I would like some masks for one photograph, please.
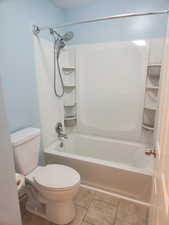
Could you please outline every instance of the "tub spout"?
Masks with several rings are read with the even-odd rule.
[[[61,133],[57,136],[60,138],[62,138],[67,139],[68,137],[66,133]]]

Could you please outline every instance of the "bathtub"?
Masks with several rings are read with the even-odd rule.
[[[71,134],[68,139],[64,140],[61,145],[61,141],[52,144],[47,148],[45,150],[45,159],[47,164],[53,163],[57,163],[66,165],[71,167],[75,169],[80,173],[82,182],[83,184],[88,185],[92,187],[99,188],[106,191],[119,194],[123,196],[128,197],[144,202],[149,202],[150,200],[152,183],[152,177],[153,159],[150,157],[144,154],[145,147],[143,145],[136,143],[120,141],[102,137],[92,136],[81,134]]]

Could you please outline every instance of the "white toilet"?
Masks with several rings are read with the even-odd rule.
[[[28,200],[26,207],[29,211],[43,217],[48,220],[56,224],[66,224],[72,221],[75,215],[75,209],[73,199],[77,192],[79,188],[80,184],[80,177],[79,173],[75,170],[69,167],[62,165],[54,164],[50,164],[44,167],[38,166],[39,151],[40,143],[40,130],[35,128],[26,128],[15,133],[11,135],[11,140],[14,150],[14,156],[15,160],[16,172],[17,172],[25,176],[27,185],[28,195],[29,195]]]

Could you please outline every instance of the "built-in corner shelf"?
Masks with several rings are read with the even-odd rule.
[[[142,127],[144,130],[153,132],[154,131],[154,127],[156,112],[158,105],[158,98],[159,82],[160,78],[161,66],[160,64],[151,64],[147,66],[147,73],[145,91],[144,107],[143,116],[143,122]]]
[[[75,88],[77,86],[73,84],[65,84],[64,87],[67,88]]]
[[[160,88],[157,86],[147,86],[146,89],[153,90],[158,90]]]
[[[151,64],[149,65],[148,66],[148,76],[160,77],[161,67],[161,65],[159,64]]]
[[[154,127],[149,125],[144,124],[143,123],[142,128],[149,131],[154,131]]]
[[[161,69],[161,64],[157,63],[152,63],[148,65],[148,68],[153,68],[151,67],[158,68],[160,67]]]
[[[144,109],[154,111],[155,111],[158,109],[154,106],[155,107],[151,106],[144,106]]]
[[[75,71],[75,67],[62,67],[63,72],[68,73],[68,74],[74,72]]]
[[[74,126],[76,123],[77,118],[76,117],[76,110],[77,112],[76,105],[76,82],[75,75],[76,77],[75,70],[76,70],[74,66],[67,66],[67,65],[62,67],[63,75],[64,86],[65,90],[64,99],[64,116],[65,126]]]
[[[72,104],[68,105],[70,104],[65,104],[64,107],[75,107],[76,105],[76,103]]]
[[[63,66],[62,69],[65,70],[70,71],[71,70],[72,71],[73,70],[74,72],[75,68],[74,66]]]
[[[75,115],[73,116],[67,116],[63,119],[66,121],[76,120],[77,119]]]

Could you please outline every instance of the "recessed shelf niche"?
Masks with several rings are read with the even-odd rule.
[[[148,131],[154,132],[155,119],[156,111],[158,107],[158,97],[159,83],[160,77],[161,65],[159,64],[152,64],[147,66],[147,75],[146,79],[145,96],[144,104],[143,121],[142,128]]]
[[[76,105],[76,77],[75,58],[75,53],[73,48],[69,46],[70,47],[64,48],[63,54],[62,69],[62,73],[64,86],[64,90],[65,92],[63,97],[64,105],[64,118],[65,126],[74,126],[76,123],[76,110],[77,112]]]

